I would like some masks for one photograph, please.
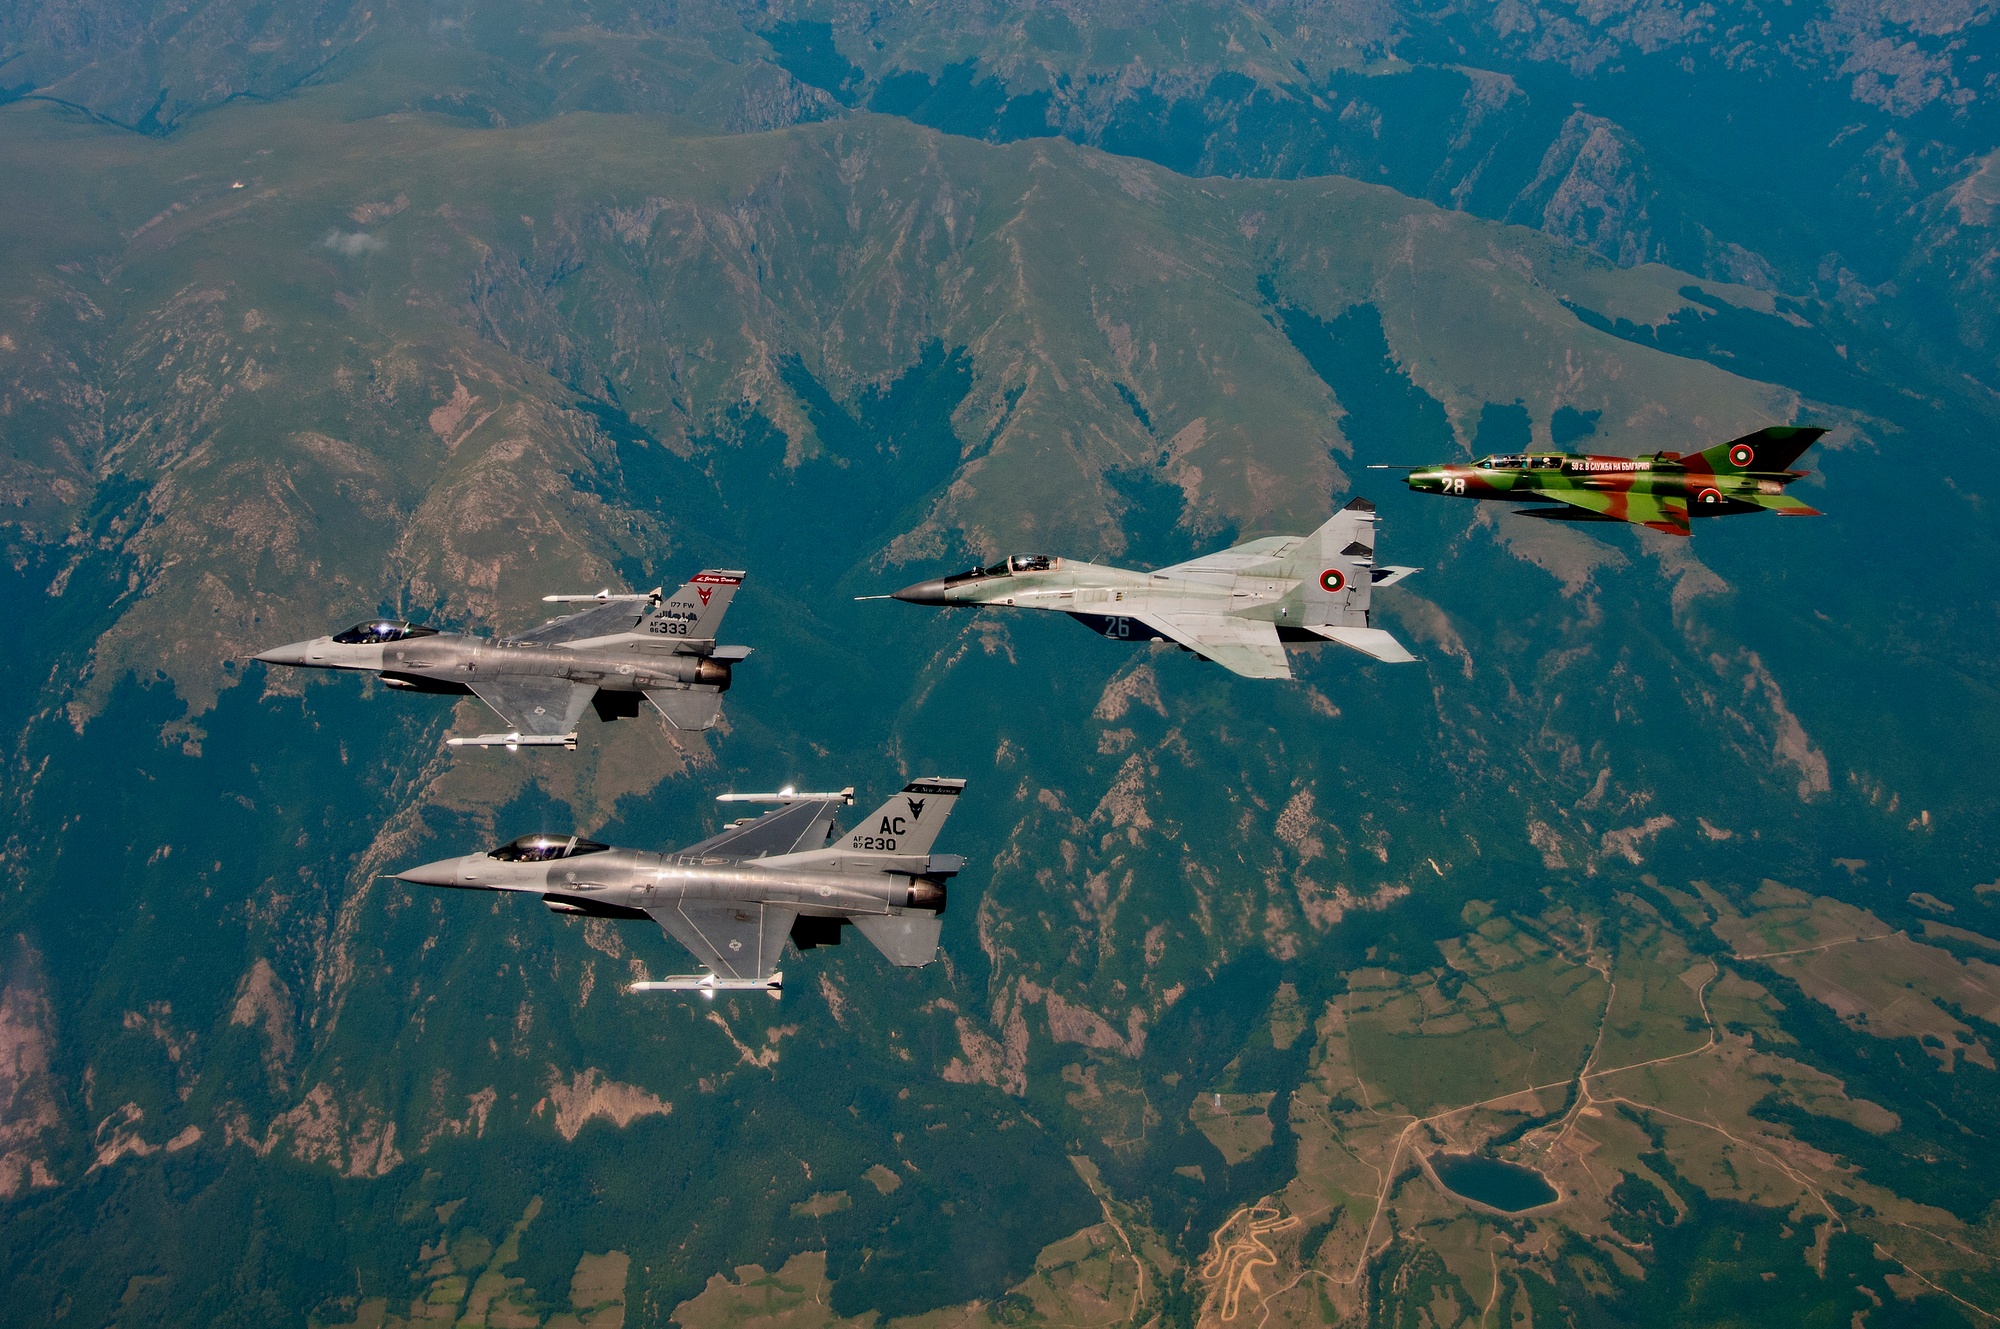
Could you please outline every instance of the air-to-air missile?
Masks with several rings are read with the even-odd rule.
[[[389,619],[367,620],[334,635],[274,648],[252,657],[268,664],[373,672],[392,688],[411,692],[477,696],[508,725],[508,732],[449,739],[451,746],[576,746],[577,726],[585,707],[593,707],[602,721],[637,717],[642,699],[651,702],[672,725],[683,730],[704,730],[717,723],[722,693],[731,686],[732,666],[750,654],[750,647],[716,645],[715,632],[745,574],[739,570],[704,570],[666,599],[658,588],[647,594],[550,595],[544,602],[589,606],[515,635],[490,640]]]
[[[486,852],[433,862],[394,875],[415,885],[536,894],[551,911],[570,916],[655,921],[706,967],[700,974],[631,983],[630,991],[780,991],[778,963],[787,938],[801,951],[841,942],[841,928],[851,923],[897,967],[920,967],[936,957],[948,878],[963,869],[964,858],[930,852],[966,783],[960,779],[915,779],[847,833],[834,837],[836,811],[854,800],[852,787],[836,793],[723,794],[719,802],[778,803],[776,810],[728,824],[719,834],[675,852],[659,853],[617,848],[573,835],[529,834]]]
[[[1419,569],[1374,564],[1376,510],[1366,499],[1356,498],[1310,535],[1266,537],[1156,571],[1136,571],[1039,554],[1018,554],[987,567],[908,586],[884,598],[935,606],[1032,608],[1065,613],[1109,639],[1132,642],[1170,642],[1248,678],[1291,678],[1285,643],[1334,641],[1387,663],[1415,659],[1391,634],[1370,624],[1371,590],[1396,582]]]
[[[1475,462],[1407,467],[1376,465],[1369,469],[1407,469],[1410,490],[1485,499],[1556,502],[1569,506],[1518,509],[1520,515],[1567,521],[1624,521],[1683,537],[1690,535],[1690,519],[1769,510],[1791,517],[1821,514],[1784,490],[1808,472],[1788,469],[1826,430],[1807,427],[1770,427],[1688,456],[1669,451],[1634,457],[1547,452],[1487,456]]]

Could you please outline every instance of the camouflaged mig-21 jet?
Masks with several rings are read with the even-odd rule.
[[[854,803],[852,787],[833,793],[724,794],[718,801],[779,804],[774,812],[732,823],[702,842],[664,853],[622,849],[572,835],[530,834],[493,849],[403,870],[395,876],[414,885],[533,894],[558,915],[655,922],[702,962],[703,973],[631,983],[627,991],[768,991],[775,997],[783,985],[778,965],[787,939],[799,950],[840,943],[842,928],[851,924],[898,967],[921,967],[936,958],[948,879],[964,868],[964,858],[931,851],[966,781],[926,777],[911,781],[873,813],[836,838],[833,827],[840,807]]]
[[[641,700],[650,701],[673,726],[683,730],[706,730],[717,722],[722,694],[731,684],[732,666],[752,652],[750,647],[716,645],[715,632],[745,574],[741,571],[709,569],[701,572],[666,599],[658,588],[647,594],[550,595],[544,602],[589,606],[508,637],[486,639],[390,619],[368,620],[334,635],[274,648],[252,657],[267,664],[371,672],[392,688],[411,692],[477,696],[509,726],[508,732],[449,739],[451,746],[576,746],[578,721],[586,707],[593,707],[602,721],[637,717]]]
[[[1769,510],[1791,517],[1821,514],[1784,490],[1808,472],[1788,469],[1826,430],[1808,427],[1770,427],[1688,456],[1670,451],[1631,457],[1546,452],[1488,456],[1475,462],[1410,467],[1375,465],[1368,469],[1407,470],[1410,490],[1483,499],[1556,502],[1568,506],[1518,509],[1519,515],[1566,521],[1624,521],[1685,538],[1690,534],[1690,519]]]
[[[1375,564],[1375,507],[1358,496],[1310,535],[1262,538],[1153,572],[1130,570],[1040,554],[1018,554],[991,566],[908,586],[888,596],[860,596],[936,606],[1031,608],[1066,613],[1104,637],[1127,642],[1170,642],[1241,675],[1253,678],[1292,678],[1285,643],[1333,641],[1389,664],[1415,659],[1394,636],[1370,623],[1371,590],[1393,584],[1419,569]]]

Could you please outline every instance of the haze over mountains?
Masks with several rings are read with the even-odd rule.
[[[384,1322],[436,1313],[490,1324],[965,1310],[1004,1322],[1239,1318],[1557,1317],[1561,1305],[1637,1324],[1755,1297],[1951,1320],[1997,1307],[1992,1231],[1996,987],[1994,596],[1994,46],[1989,8],[1102,7],[136,6],[49,5],[0,20],[0,173],[12,183],[0,277],[10,803],[0,1138],[7,1320]],[[875,792],[921,773],[967,777],[942,965],[903,974],[856,945],[791,957],[784,1001],[646,1002],[618,986],[686,964],[650,927],[566,921],[376,880],[394,867],[545,828],[659,848],[715,829],[714,792],[797,782]],[[719,731],[698,742],[646,722],[586,727],[578,754],[445,754],[446,703],[246,667],[248,653],[384,611],[493,631],[532,622],[542,593],[671,582],[710,562],[750,570],[728,634],[752,646]],[[1048,624],[930,615],[849,598],[1023,548],[1148,564],[1320,521],[1357,491],[1382,508],[1382,557],[1425,569],[1378,604],[1426,661],[1400,671],[1321,651],[1280,687]],[[1823,519],[1700,522],[1692,542],[1531,522],[1410,494],[1360,467],[1540,445],[1686,449],[1789,420],[1832,426],[1801,489]],[[1441,1148],[1534,1163],[1566,1199],[1523,1220],[1454,1206],[1416,1160]]]

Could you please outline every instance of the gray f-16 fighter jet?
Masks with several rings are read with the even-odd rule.
[[[643,697],[680,730],[704,730],[717,723],[721,694],[730,687],[732,665],[750,654],[750,647],[716,645],[715,632],[745,574],[739,570],[704,570],[664,601],[659,589],[643,595],[551,595],[544,602],[590,606],[516,635],[490,640],[389,619],[368,620],[337,634],[271,649],[253,657],[264,663],[373,672],[392,688],[415,692],[476,696],[501,716],[509,731],[448,740],[454,746],[575,746],[577,725],[587,705],[602,719],[636,718]]]
[[[557,914],[654,921],[706,966],[706,973],[632,983],[629,991],[780,990],[779,958],[788,937],[799,950],[839,944],[842,927],[851,923],[897,966],[918,968],[935,958],[946,899],[945,881],[964,867],[964,858],[930,852],[966,783],[960,779],[916,779],[845,834],[832,838],[837,808],[853,803],[852,788],[835,793],[724,794],[720,801],[779,803],[775,811],[732,823],[718,834],[679,851],[664,854],[617,848],[571,835],[526,835],[490,851],[434,862],[395,875],[419,885],[535,894]]]
[[[1248,678],[1291,678],[1284,642],[1334,641],[1388,663],[1415,659],[1389,632],[1369,625],[1371,590],[1397,581],[1419,569],[1374,565],[1375,506],[1358,496],[1311,535],[1264,538],[1153,572],[1135,571],[1043,555],[1015,555],[991,566],[902,588],[892,598],[924,605],[1035,608],[1066,613],[1105,637],[1123,641],[1169,641]]]

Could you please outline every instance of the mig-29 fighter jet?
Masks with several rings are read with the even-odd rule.
[[[643,595],[550,595],[544,602],[590,606],[512,636],[489,640],[388,619],[369,620],[334,635],[274,648],[253,657],[268,664],[374,672],[390,687],[413,692],[476,696],[500,716],[509,731],[448,740],[452,746],[575,746],[577,725],[586,706],[593,707],[602,721],[637,717],[642,698],[651,702],[676,729],[705,730],[717,722],[722,692],[730,687],[732,666],[750,653],[750,647],[716,645],[715,632],[744,575],[742,571],[706,569],[664,601],[659,589]]]
[[[1291,678],[1285,642],[1335,641],[1386,663],[1415,659],[1389,632],[1369,625],[1371,590],[1397,582],[1419,569],[1374,564],[1376,508],[1358,496],[1311,535],[1263,538],[1153,572],[1135,571],[1044,555],[1015,555],[989,567],[908,586],[884,598],[937,606],[1035,608],[1066,613],[1107,638],[1124,641],[1169,641],[1248,678]]]
[[[559,915],[655,921],[706,967],[705,973],[631,983],[632,991],[769,990],[775,997],[782,985],[779,958],[788,937],[800,951],[841,942],[841,928],[851,923],[897,967],[920,967],[935,958],[946,899],[945,881],[964,867],[964,858],[930,852],[966,783],[960,779],[919,778],[830,844],[837,808],[854,803],[852,787],[835,793],[724,794],[719,801],[778,803],[777,810],[729,824],[720,833],[684,849],[664,854],[617,848],[571,835],[527,835],[487,852],[433,862],[395,875],[418,885],[534,894]]]
[[[1686,457],[1671,451],[1630,458],[1553,452],[1490,456],[1473,463],[1448,463],[1417,467],[1373,466],[1369,469],[1408,469],[1407,485],[1414,491],[1487,499],[1558,502],[1568,507],[1517,509],[1520,515],[1567,521],[1625,521],[1681,537],[1690,536],[1690,519],[1769,510],[1788,516],[1822,515],[1784,490],[1807,472],[1788,469],[1826,430],[1807,427],[1770,427]]]

